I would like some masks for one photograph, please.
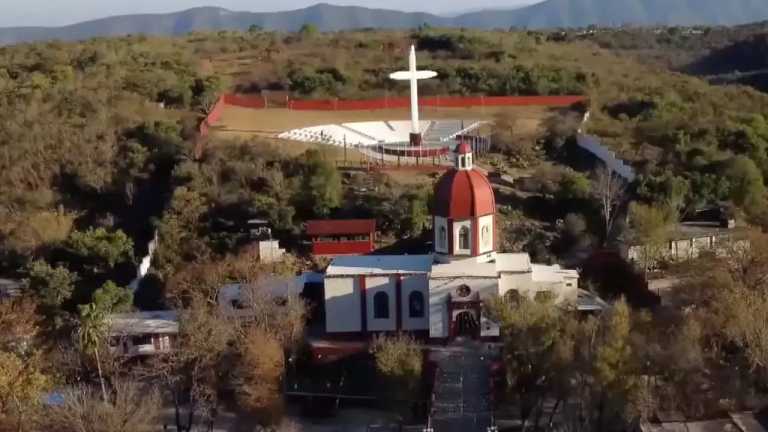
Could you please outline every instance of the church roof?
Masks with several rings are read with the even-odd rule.
[[[430,272],[433,260],[433,255],[368,255],[366,256],[343,256],[335,258],[326,270],[326,277],[358,275],[382,275],[405,274],[426,274]]]
[[[493,214],[495,213],[495,199],[492,187],[486,176],[476,169],[466,170],[450,169],[440,178],[435,188],[435,200],[434,215],[452,219],[465,219]]]

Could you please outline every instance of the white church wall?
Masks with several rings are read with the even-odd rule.
[[[500,275],[499,288],[499,296],[505,296],[511,290],[516,290],[520,295],[525,296],[530,299],[535,299],[537,292],[551,292],[556,298],[556,303],[567,302],[575,302],[578,294],[578,275],[568,276],[564,276],[562,281],[533,281],[531,273],[503,273]]]
[[[479,255],[493,251],[493,243],[494,245],[493,237],[495,236],[493,222],[494,215],[486,215],[478,219],[478,225],[479,227],[478,232],[480,237],[479,240]],[[488,235],[483,235],[485,231]]]
[[[360,332],[362,328],[360,309],[360,286],[357,278],[353,277],[347,277],[343,278],[325,278],[325,301],[326,331],[330,333],[339,332]]]
[[[396,279],[393,275],[392,277],[366,277],[366,284],[367,322],[367,327],[368,331],[396,331]],[[388,303],[388,317],[379,319],[375,318],[374,298],[378,292],[386,292]]]
[[[473,240],[473,235],[471,223],[471,220],[466,220],[462,221],[453,221],[453,237],[454,255],[471,255],[471,247]],[[469,248],[462,249],[460,239],[460,232],[465,226],[469,231],[469,240],[468,244]]]
[[[449,253],[448,248],[448,231],[447,219],[442,217],[436,216],[434,219],[434,245],[436,252],[443,253]],[[442,242],[440,238],[441,234],[443,228],[446,234]]]
[[[402,329],[411,331],[422,330],[429,330],[430,303],[427,275],[414,275],[412,276],[404,276],[401,283],[402,297],[401,311],[402,321]],[[410,317],[410,296],[413,291],[421,292],[424,300],[424,312],[423,317]]]
[[[533,298],[537,289],[534,282],[532,280],[531,273],[503,273],[500,275],[499,286],[499,296],[506,296],[510,290],[516,290],[522,296]]]

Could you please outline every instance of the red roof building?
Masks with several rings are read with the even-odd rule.
[[[376,221],[372,219],[351,219],[349,220],[313,220],[308,222],[306,231],[312,242],[312,251],[313,255],[329,256],[367,254],[373,251],[376,228]]]

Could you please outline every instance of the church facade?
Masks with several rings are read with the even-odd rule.
[[[324,298],[326,333],[330,335],[363,335],[381,332],[410,332],[434,340],[445,340],[461,336],[477,338],[499,336],[499,326],[483,314],[483,302],[495,297],[517,295],[533,298],[544,296],[553,298],[556,303],[576,304],[579,293],[577,272],[559,267],[531,263],[528,254],[497,253],[495,196],[490,183],[482,172],[474,168],[472,149],[467,143],[457,145],[455,166],[444,174],[436,184],[433,217],[434,253],[426,255],[381,255],[347,256],[334,259],[326,271]]]

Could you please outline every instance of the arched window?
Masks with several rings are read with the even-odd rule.
[[[374,319],[389,319],[389,300],[387,292],[380,291],[374,295]]]
[[[483,244],[486,248],[490,246],[491,241],[490,234],[490,229],[488,225],[486,225],[482,227],[481,234],[481,239]]]
[[[425,313],[424,295],[419,291],[412,291],[409,296],[409,316],[412,318],[423,318]]]
[[[459,235],[459,249],[466,250],[470,249],[470,232],[468,226],[464,226],[460,228]]]
[[[441,226],[439,230],[438,243],[438,245],[439,249],[444,250],[446,249],[447,237],[447,231],[445,226]]]

